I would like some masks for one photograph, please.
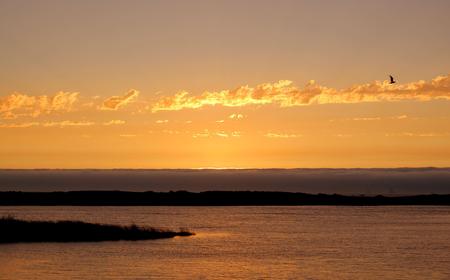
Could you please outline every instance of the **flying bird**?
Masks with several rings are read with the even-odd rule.
[[[389,75],[390,79],[390,84],[393,84],[397,82],[395,81],[393,76],[391,75]]]

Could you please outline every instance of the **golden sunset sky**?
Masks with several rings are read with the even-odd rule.
[[[0,168],[249,168],[450,166],[450,1],[120,1],[34,1],[0,0]],[[389,73],[396,77],[397,83],[388,84]]]

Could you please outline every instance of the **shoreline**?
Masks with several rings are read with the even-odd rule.
[[[180,191],[160,192],[101,191],[80,191],[58,192],[0,192],[0,206],[316,206],[356,206],[435,205],[450,206],[450,194],[439,194],[404,196],[385,196],[381,195],[371,196],[362,195],[358,196],[352,196],[333,194],[314,194],[287,192],[243,191],[217,191],[195,192]]]

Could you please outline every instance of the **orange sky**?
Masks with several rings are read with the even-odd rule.
[[[359,167],[450,166],[450,59],[448,55],[450,40],[446,29],[450,24],[446,11],[450,8],[447,1],[406,1],[386,2],[344,1],[339,4],[329,1],[272,1],[215,2],[193,1],[189,4],[179,1],[137,1],[130,4],[119,1],[95,1],[88,4],[69,1],[40,1],[36,3],[17,1],[0,1],[0,42],[0,70],[0,168],[136,168]],[[392,85],[387,82],[388,74],[393,74],[398,82]]]

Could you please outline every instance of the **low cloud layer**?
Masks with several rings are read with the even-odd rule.
[[[120,125],[125,124],[125,121],[119,120],[113,120],[106,122],[101,123],[97,123],[92,121],[78,121],[65,120],[61,121],[56,121],[38,122],[34,122],[12,123],[0,123],[0,128],[26,128],[39,126],[44,127],[84,127],[96,125],[110,126],[111,125]]]
[[[4,119],[14,119],[20,116],[27,116],[36,117],[42,114],[48,114],[54,112],[66,112],[71,110],[78,97],[78,93],[60,92],[52,96],[45,95],[37,96],[32,96],[18,93],[14,93],[10,95],[0,98],[0,117]]]
[[[416,194],[450,194],[450,168],[398,168],[396,169],[256,169],[232,170],[121,170],[0,170],[0,191],[39,191],[84,190],[89,189],[102,190],[155,191],[186,190],[196,192],[200,191],[225,190],[232,191],[243,190],[304,192],[308,193],[368,194],[372,195],[381,194],[397,195]]]
[[[160,98],[152,107],[152,112],[165,111],[174,111],[188,108],[193,109],[214,105],[220,105],[230,107],[236,107],[250,105],[256,105],[273,104],[283,107],[301,106],[315,104],[327,104],[394,101],[408,100],[425,101],[441,99],[450,100],[450,74],[446,76],[439,76],[429,81],[422,80],[405,84],[390,84],[386,81],[377,81],[365,84],[357,85],[341,90],[318,85],[315,81],[311,81],[302,89],[293,85],[292,81],[284,80],[274,83],[266,83],[255,86],[257,87],[242,86],[233,90],[224,90],[216,92],[205,92],[199,95],[192,95],[185,91],[180,92],[172,96]]]
[[[133,89],[129,91],[123,96],[113,96],[104,100],[102,105],[101,108],[103,110],[116,110],[128,104],[129,103],[139,95],[139,91]]]

